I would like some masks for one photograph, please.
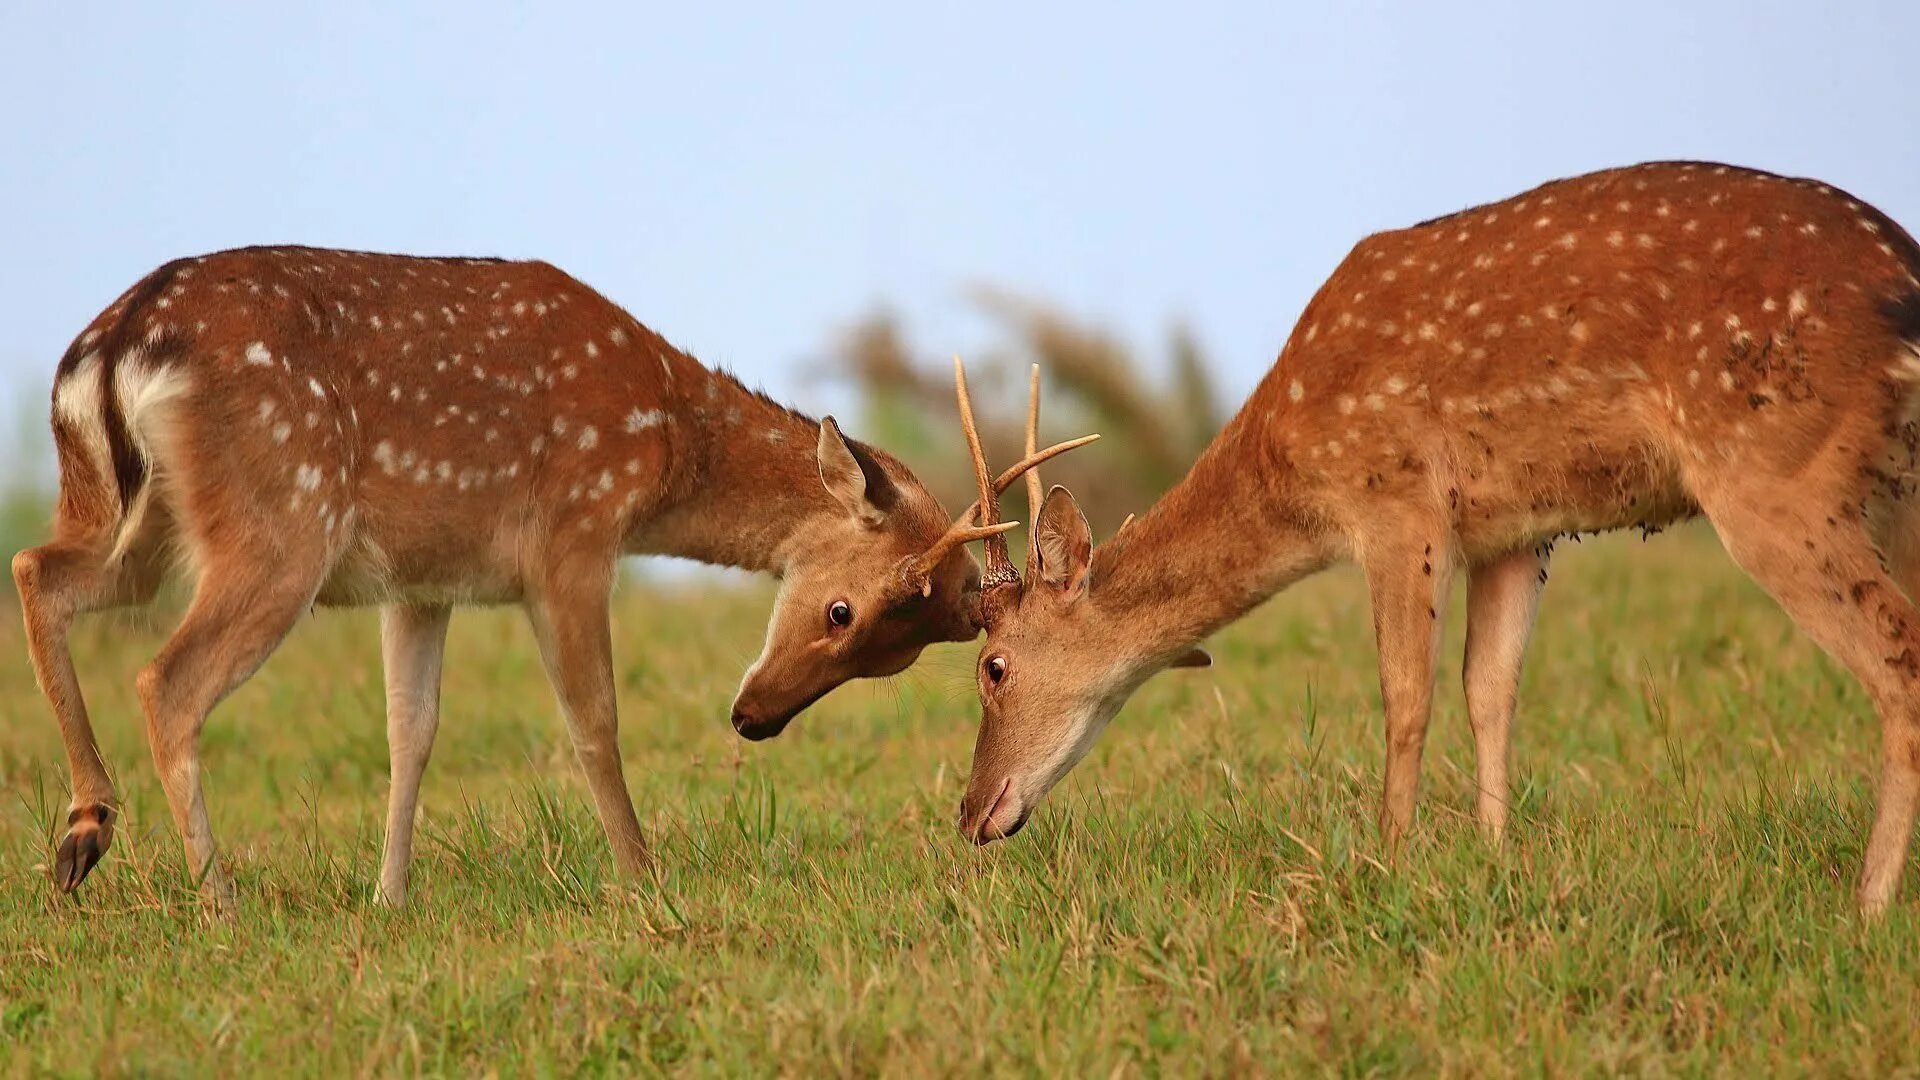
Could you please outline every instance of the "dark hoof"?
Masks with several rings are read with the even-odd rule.
[[[110,841],[111,810],[102,804],[91,807],[74,809],[69,816],[69,828],[58,849],[53,875],[54,882],[63,893],[73,893],[104,854]]]

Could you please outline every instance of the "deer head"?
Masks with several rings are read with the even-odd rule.
[[[796,530],[786,544],[780,589],[762,653],[745,675],[733,706],[733,725],[740,734],[755,741],[777,735],[797,713],[850,678],[892,676],[906,669],[933,642],[972,640],[984,624],[982,575],[965,545],[979,539],[995,540],[1019,523],[992,520],[976,525],[978,503],[949,523],[939,504],[896,460],[843,437],[830,417],[821,422],[816,454],[820,480],[835,509]],[[1097,438],[1089,435],[1031,454],[990,485],[999,492],[1037,464]],[[964,373],[955,359],[965,409]],[[970,410],[964,424],[972,430]]]
[[[1091,530],[1068,489],[1055,485],[1041,501],[1037,470],[1026,471],[1029,504],[1041,506],[1031,533],[1025,578],[1011,564],[1001,535],[987,541],[980,612],[987,635],[976,674],[983,712],[967,791],[962,801],[959,824],[963,833],[980,844],[1017,833],[1040,800],[1084,755],[1127,698],[1147,678],[1163,668],[1208,666],[1212,660],[1203,650],[1187,647],[1169,655],[1142,654],[1134,643],[1143,639],[1125,614],[1129,605],[1102,608],[1094,581]],[[997,505],[986,484],[987,467],[970,425],[967,435],[989,523],[997,521]],[[1039,393],[1037,369],[1030,390],[1027,436],[1029,452],[1036,441]]]

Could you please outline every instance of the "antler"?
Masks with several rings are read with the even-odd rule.
[[[1029,458],[1036,453],[1038,419],[1040,400],[1040,369],[1038,363],[1030,367],[1029,404],[1027,416],[1024,451]],[[1028,512],[1038,522],[1043,491],[1036,462],[1025,474]],[[1038,544],[1029,541],[1026,564],[1027,577],[1033,577],[1038,571]]]
[[[1098,434],[1091,434],[1052,445],[1043,450],[1036,450],[1039,401],[1039,364],[1031,368],[1029,409],[1026,433],[1025,456],[1019,462],[1002,472],[993,482],[994,495],[1003,494],[1022,474],[1026,477],[1029,512],[1037,515],[1043,491],[1036,467],[1068,451],[1088,444],[1101,438]],[[974,517],[980,504],[976,500],[961,517],[966,520]]]
[[[983,518],[983,527],[991,528],[999,523],[998,489],[992,482],[973,415],[963,362],[957,354],[954,358],[955,383],[961,422],[974,469],[979,498],[975,506],[976,515]],[[983,594],[1004,585],[1018,585],[1020,578],[1010,559],[1004,536],[997,532],[985,538],[985,564],[982,581]]]
[[[1038,366],[1033,367],[1025,458],[996,477],[991,478],[977,429],[962,360],[956,355],[954,359],[956,394],[962,424],[980,498],[968,507],[930,548],[904,565],[904,576],[908,584],[925,596],[932,590],[931,573],[952,550],[974,540],[985,540],[985,566],[982,582],[982,598],[1010,585],[1017,589],[1022,578],[1011,562],[1004,534],[1019,526],[1019,522],[1000,522],[997,497],[1022,476],[1029,476],[1029,502],[1038,510],[1036,467],[1061,454],[1099,439],[1095,433],[1035,451],[1038,409]],[[992,611],[997,604],[982,609]]]
[[[917,582],[923,595],[930,591],[932,570],[955,548],[976,540],[987,540],[989,576],[993,569],[996,547],[1002,563],[1006,558],[1006,545],[1002,535],[1018,526],[1020,522],[999,522],[997,502],[988,495],[990,510],[986,523],[976,526],[970,523],[978,516],[979,502],[970,505],[938,540],[911,564],[909,576]],[[956,354],[954,359],[956,386],[961,418],[980,489],[984,493],[996,491],[987,484],[987,468],[974,421],[962,362]],[[1009,485],[1019,473],[1010,473],[1004,480]]]

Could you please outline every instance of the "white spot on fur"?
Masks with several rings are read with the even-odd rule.
[[[664,424],[668,419],[667,414],[658,409],[643,410],[633,409],[624,419],[624,430],[630,434],[637,434],[650,428]]]

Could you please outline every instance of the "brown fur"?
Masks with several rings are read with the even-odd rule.
[[[1456,569],[1469,578],[1468,696],[1480,761],[1480,821],[1495,836],[1504,828],[1507,742],[1515,686],[1552,539],[1568,533],[1663,525],[1704,511],[1736,560],[1871,691],[1885,731],[1879,805],[1859,894],[1870,911],[1892,899],[1920,793],[1920,635],[1913,603],[1920,582],[1916,405],[1920,359],[1920,247],[1890,219],[1825,185],[1710,164],[1655,163],[1562,180],[1503,201],[1362,241],[1310,302],[1271,372],[1186,477],[1155,508],[1085,558],[1060,541],[1084,527],[1070,497],[1056,491],[1035,526],[1038,550],[1064,554],[989,630],[981,671],[984,712],[962,827],[983,841],[1012,831],[1145,678],[1186,656],[1194,643],[1300,577],[1343,558],[1359,562],[1369,583],[1379,645],[1388,750],[1382,825],[1396,842],[1412,815],[1447,586]]]
[[[619,555],[671,554],[783,576],[766,648],[734,702],[734,725],[749,738],[773,735],[799,710],[846,679],[901,671],[933,640],[967,640],[976,634],[978,567],[958,548],[929,565],[921,557],[948,529],[948,515],[901,463],[706,369],[578,281],[545,263],[418,258],[297,248],[254,248],[170,262],[123,295],[78,337],[57,370],[53,427],[62,480],[51,542],[14,559],[33,660],[67,742],[74,788],[72,820],[55,872],[63,888],[75,888],[107,846],[118,801],[97,750],[64,638],[74,614],[149,599],[172,560],[183,561],[198,580],[183,623],[138,681],[157,763],[193,866],[217,900],[227,896],[200,792],[196,742],[207,711],[251,673],[311,605],[382,605],[393,776],[381,897],[395,903],[404,895],[415,797],[437,724],[441,651],[452,604],[519,602],[526,607],[618,861],[632,871],[647,858],[618,757],[607,604]],[[835,599],[851,604],[851,625],[831,626],[825,612]]]

